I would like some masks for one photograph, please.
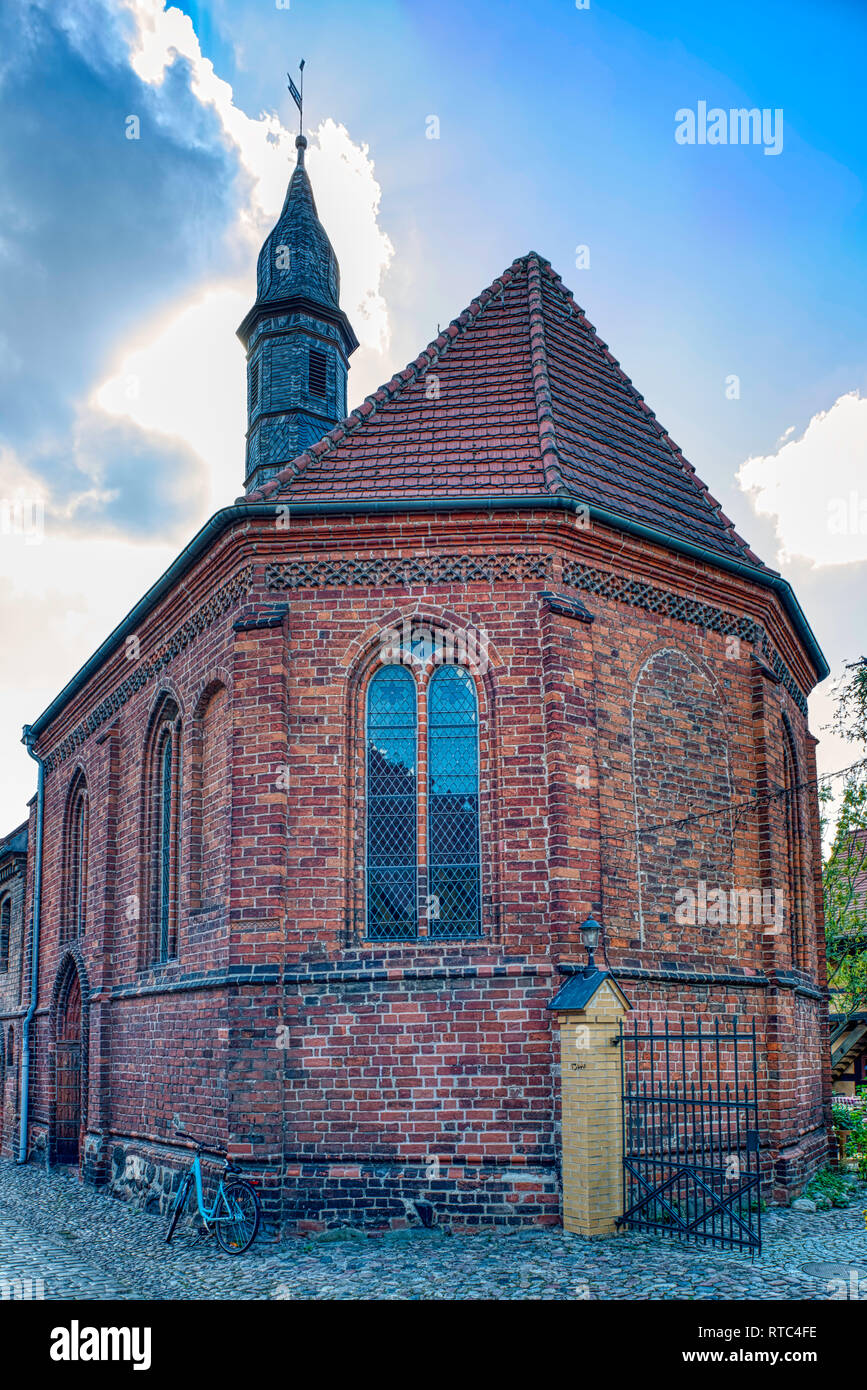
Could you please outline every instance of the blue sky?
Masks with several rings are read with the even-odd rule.
[[[309,164],[321,212],[344,269],[344,303],[362,339],[349,384],[351,404],[404,363],[516,256],[532,247],[549,257],[624,367],[752,546],[790,578],[834,669],[863,653],[867,556],[867,348],[864,327],[865,246],[863,65],[867,8],[853,0],[703,6],[663,3],[406,3],[238,0],[165,7],[156,0],[6,0],[0,23],[0,497],[42,511],[38,536],[8,524],[0,538],[0,643],[17,657],[0,676],[0,739],[9,776],[0,810],[9,827],[22,818],[34,768],[18,745],[21,724],[34,717],[213,509],[237,496],[243,476],[243,355],[233,331],[253,295],[256,250],[281,202],[297,123],[284,72],[305,57]],[[760,146],[677,144],[675,111],[706,105],[783,110],[783,151],[767,156]],[[820,754],[826,770],[850,760],[850,750],[826,739]],[[827,719],[829,681],[813,702],[814,727]],[[125,138],[128,115],[139,117],[140,139]],[[589,267],[576,267],[576,246],[589,247]],[[439,139],[425,138],[429,116],[439,118]],[[829,522],[843,499],[848,522]]]

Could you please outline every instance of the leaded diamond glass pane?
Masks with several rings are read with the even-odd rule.
[[[402,666],[385,666],[376,673],[368,687],[366,733],[367,791],[367,935],[375,939],[413,939],[417,936],[416,731],[416,690],[414,678]]]
[[[478,713],[474,683],[467,669],[447,664],[436,671],[429,686],[428,747],[429,774],[428,835],[430,910],[430,935],[438,937],[467,937],[481,934],[479,819]]]

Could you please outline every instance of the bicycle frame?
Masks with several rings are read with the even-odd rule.
[[[225,1196],[223,1181],[220,1177],[218,1188],[213,1207],[208,1212],[204,1200],[200,1155],[196,1153],[191,1171],[195,1181],[196,1197],[199,1213],[207,1225],[217,1217],[221,1202],[225,1208],[226,1215],[231,1217],[231,1209]]]

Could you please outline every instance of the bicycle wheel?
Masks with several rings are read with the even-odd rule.
[[[227,1210],[226,1214],[214,1218],[214,1232],[220,1247],[228,1254],[239,1255],[248,1249],[257,1234],[260,1218],[260,1207],[258,1195],[248,1183],[237,1179],[223,1189],[224,1206]]]
[[[174,1233],[189,1192],[191,1183],[190,1177],[186,1176],[183,1181],[179,1190],[172,1213],[169,1228],[165,1240],[167,1244],[171,1242]]]

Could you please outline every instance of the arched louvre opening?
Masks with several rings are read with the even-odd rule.
[[[430,683],[428,701],[428,851],[429,933],[433,938],[478,937],[481,927],[478,719],[478,706],[474,682],[466,668],[445,664],[434,673]]]
[[[417,899],[417,716],[415,680],[403,666],[383,666],[373,677],[368,687],[366,718],[367,830],[366,843],[367,912],[367,935],[374,940],[414,940],[418,930]]]

